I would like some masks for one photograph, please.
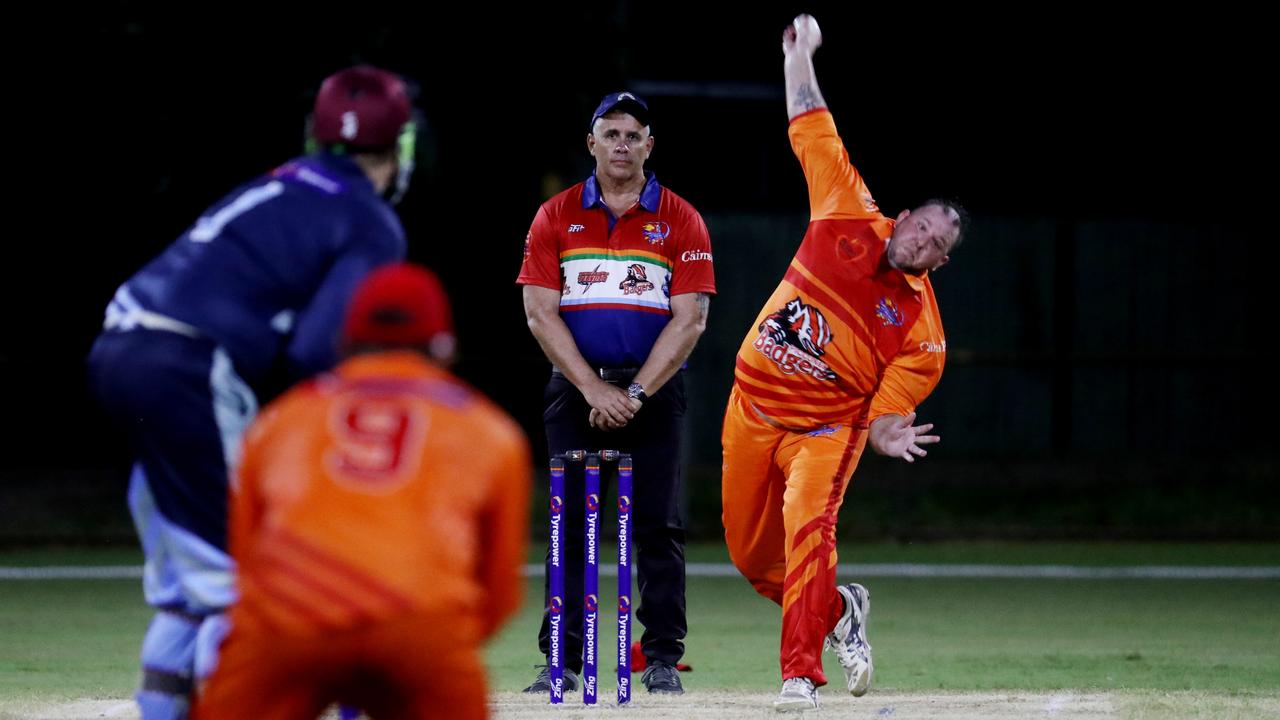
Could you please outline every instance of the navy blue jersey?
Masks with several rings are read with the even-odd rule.
[[[283,370],[291,382],[332,367],[337,360],[338,336],[350,297],[358,283],[373,267],[403,259],[407,248],[403,227],[391,207],[380,197],[361,168],[348,157],[320,154],[296,159],[238,188],[207,210],[194,225],[122,286],[107,313],[140,311],[179,321],[224,347],[242,377],[254,387]]]

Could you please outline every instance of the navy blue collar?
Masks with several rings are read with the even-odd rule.
[[[646,182],[639,196],[639,204],[646,210],[652,213],[656,213],[660,207],[661,187],[658,183],[655,174],[649,171],[644,171]],[[603,201],[600,189],[594,173],[586,180],[582,195],[582,208],[587,209],[598,206],[608,210],[607,206]]]
[[[361,187],[371,193],[376,192],[372,181],[365,172],[363,168],[347,155],[321,151],[308,155],[305,159],[324,174],[349,186],[354,185]]]

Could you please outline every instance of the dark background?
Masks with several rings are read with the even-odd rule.
[[[915,466],[866,457],[846,501],[841,534],[868,537],[1280,538],[1277,451],[1269,423],[1275,396],[1268,272],[1275,246],[1274,123],[1263,109],[1274,89],[1258,19],[1223,11],[1122,18],[1109,8],[901,11],[843,3],[777,3],[753,9],[727,4],[619,2],[405,9],[377,3],[268,18],[264,7],[226,6],[167,14],[126,2],[50,21],[20,73],[10,157],[34,177],[6,202],[13,214],[6,240],[9,331],[0,348],[0,393],[7,400],[0,474],[0,544],[129,540],[122,499],[128,452],[84,391],[83,361],[113,290],[229,189],[300,152],[304,118],[321,78],[355,61],[377,64],[416,78],[428,124],[423,164],[400,211],[410,236],[410,258],[437,269],[452,295],[464,357],[458,372],[515,414],[541,449],[540,399],[548,368],[524,323],[516,277],[524,235],[540,201],[591,172],[584,142],[589,114],[604,93],[626,87],[649,99],[656,145],[648,167],[702,212],[712,232],[719,288],[707,332],[690,362],[689,507],[692,533],[709,539],[719,532],[718,428],[736,347],[797,246],[807,219],[804,181],[787,143],[781,72],[780,31],[798,11],[814,12],[826,38],[815,60],[820,84],[854,160],[886,213],[940,194],[960,199],[976,218],[971,237],[934,279],[948,333],[948,372],[920,416],[937,423],[944,442]]]

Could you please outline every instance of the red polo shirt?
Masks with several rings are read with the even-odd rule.
[[[685,293],[715,293],[712,255],[708,231],[699,213],[687,202],[658,183],[652,173],[646,173],[647,181],[637,204],[617,219],[605,205],[594,175],[548,200],[540,207],[526,239],[523,264],[517,282],[561,291],[560,313],[585,360],[594,367],[640,367],[671,316],[670,297]]]

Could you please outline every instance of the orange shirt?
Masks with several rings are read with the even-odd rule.
[[[884,413],[908,414],[926,397],[940,379],[945,357],[945,340],[934,294],[927,275],[913,276],[889,266],[884,252],[895,223],[881,214],[858,171],[852,165],[829,112],[823,109],[794,118],[789,129],[793,149],[802,165],[810,192],[811,220],[798,252],[741,346],[736,360],[735,384],[757,410],[781,425],[802,429],[838,423],[863,425]]]
[[[231,496],[230,549],[237,562],[241,597],[231,616],[237,628],[310,635],[415,613],[458,615],[457,629],[469,626],[487,638],[519,604],[524,584],[520,576],[527,544],[531,465],[527,441],[517,424],[488,400],[412,352],[357,356],[340,365],[333,373],[297,387],[269,406],[247,433],[243,459]]]

